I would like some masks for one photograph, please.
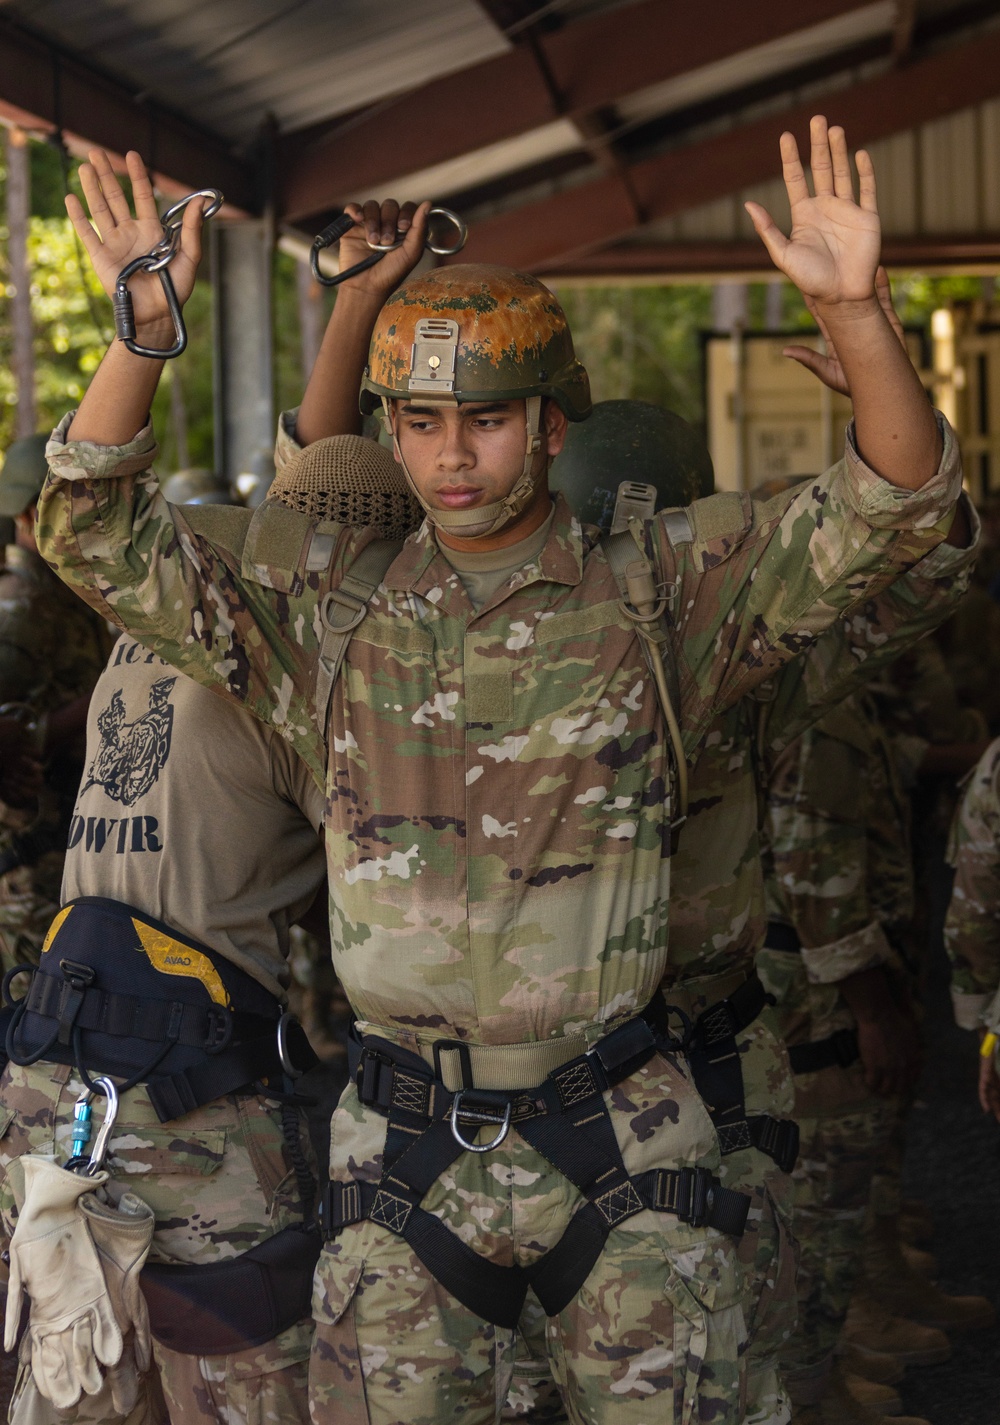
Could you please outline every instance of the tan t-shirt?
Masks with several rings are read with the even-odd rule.
[[[514,573],[536,558],[541,552],[548,538],[554,514],[554,505],[545,522],[524,539],[515,544],[493,551],[472,552],[456,550],[438,542],[441,552],[458,574],[477,613],[498,589],[506,584]]]
[[[118,640],[92,697],[88,719],[86,765],[70,829],[62,892],[63,903],[80,896],[99,896],[123,902],[201,942],[253,976],[272,993],[284,997],[289,925],[307,908],[324,879],[325,866],[320,834],[325,798],[287,743],[249,714],[191,681],[127,634]]]

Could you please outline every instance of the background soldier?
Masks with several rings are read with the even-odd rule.
[[[89,721],[85,773],[71,822],[60,913],[51,938],[56,955],[81,912],[125,908],[140,936],[134,948],[153,955],[168,930],[246,973],[277,1000],[285,999],[290,927],[326,889],[321,829],[324,795],[298,757],[280,735],[175,670],[129,635],[121,635],[98,682]],[[226,1262],[308,1218],[316,1189],[299,1111],[264,1092],[214,1097],[165,1124],[144,1085],[125,1090],[110,1146],[111,1194],[115,1200],[129,1187],[156,1213],[151,1263],[201,1265]],[[307,1313],[267,1339],[240,1348],[241,1318],[216,1274],[209,1288],[233,1339],[225,1351],[211,1350],[212,1309],[194,1295],[185,1306],[201,1310],[191,1340],[185,1340],[184,1320],[165,1321],[154,1310],[155,1359],[169,1417],[174,1420],[307,1420],[306,1364],[313,1325]],[[13,1117],[0,1145],[4,1174],[0,1203],[8,1240],[21,1207],[15,1163],[26,1153],[52,1152],[68,1158],[75,1102],[83,1089],[78,1066],[54,1061],[58,1050],[34,1064],[10,1063],[2,1083],[2,1101]],[[381,490],[399,514],[383,534],[402,533],[413,524],[413,504],[389,455],[371,442],[350,437],[345,462],[369,490]],[[310,514],[318,513],[317,461],[325,457],[324,479],[336,465],[329,450],[316,446],[295,465],[285,465],[268,492],[272,502]],[[217,538],[238,542],[247,534],[249,511],[188,509],[188,518],[209,520]],[[41,1424],[51,1413],[25,1362],[12,1406]],[[78,1401],[71,1418],[107,1421],[121,1417],[107,1389]],[[130,1421],[160,1417],[158,1383],[150,1379]],[[334,487],[320,491],[348,520],[353,496]],[[85,1032],[80,1045],[92,1070],[102,1047]],[[278,1315],[286,1313],[287,1280],[277,1279]],[[17,1043],[31,1043],[32,1015],[18,1028]]]
[[[10,445],[0,475],[0,515],[14,518],[16,543],[8,548],[0,581],[0,709],[15,713],[29,735],[44,774],[40,786],[0,805],[0,969],[4,973],[17,964],[36,964],[48,926],[57,908],[69,820],[83,765],[85,727],[89,700],[112,643],[106,622],[74,598],[38,555],[34,535],[35,504],[46,475],[44,452],[46,437],[38,434]]]

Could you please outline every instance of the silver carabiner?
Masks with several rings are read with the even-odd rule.
[[[371,267],[381,260],[387,252],[397,249],[405,239],[399,236],[390,244],[368,243],[373,255],[331,277],[322,273],[319,267],[319,254],[345,236],[356,224],[348,214],[341,214],[316,236],[310,252],[310,265],[313,278],[322,286],[333,287]],[[468,237],[468,227],[464,220],[450,209],[438,206],[429,210],[425,248],[436,255],[445,256],[455,254],[464,248]],[[448,234],[448,228],[453,229],[453,236]]]
[[[482,1155],[497,1148],[504,1142],[509,1131],[512,1113],[512,1102],[507,1102],[502,1121],[493,1115],[470,1109],[462,1110],[462,1102],[466,1089],[456,1092],[450,1113],[450,1125],[453,1138],[467,1151]],[[460,1118],[470,1123],[499,1125],[499,1131],[495,1138],[485,1145],[481,1145],[467,1141],[459,1130],[458,1124]]]
[[[82,1175],[93,1176],[102,1170],[110,1137],[115,1125],[119,1109],[119,1097],[116,1084],[109,1078],[102,1075],[94,1080],[95,1089],[100,1089],[105,1096],[106,1106],[103,1121],[88,1160],[82,1152],[74,1154],[66,1164],[66,1169]],[[75,1123],[73,1137],[74,1147],[83,1147],[89,1137],[90,1105],[94,1096],[93,1091],[88,1090],[78,1098],[74,1112]],[[85,1137],[82,1132],[84,1125],[88,1129]]]
[[[209,200],[202,219],[213,217],[224,201],[222,193],[215,189],[201,189],[187,195],[168,209],[161,219],[164,234],[149,252],[132,260],[118,275],[112,300],[116,335],[131,353],[154,359],[172,359],[183,353],[187,344],[187,333],[168,267],[179,249],[182,224],[181,214],[189,203],[200,198]],[[174,344],[169,348],[151,348],[137,344],[133,303],[127,282],[139,271],[159,275],[175,335]]]

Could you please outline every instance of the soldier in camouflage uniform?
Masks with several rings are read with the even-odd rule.
[[[945,943],[952,965],[951,990],[956,1022],[964,1029],[980,1032],[979,1098],[982,1108],[1000,1121],[1000,1078],[997,1071],[997,1047],[1000,1034],[1000,739],[992,741],[967,780],[951,831],[947,858],[955,869],[954,885],[945,925]]]
[[[688,1195],[720,1168],[717,1134],[680,1058],[668,1051],[617,1074],[608,1046],[630,1041],[665,970],[672,769],[662,710],[609,564],[560,499],[552,508],[543,477],[570,417],[584,417],[590,402],[559,309],[541,284],[504,270],[450,267],[408,284],[391,300],[373,342],[369,391],[381,396],[428,519],[392,564],[355,635],[330,701],[328,766],[317,758],[318,612],[370,539],[291,522],[237,551],[220,548],[157,498],[149,429],[140,429],[158,373],[114,348],[75,418],[67,418],[48,449],[53,474],[40,523],[46,548],[68,580],[173,661],[279,727],[326,780],[332,935],[337,967],[367,1038],[359,1075],[334,1115],[331,1155],[333,1235],[317,1270],[311,1387],[314,1418],[492,1419],[506,1391],[514,1338],[509,1310],[530,1276],[550,1298],[549,1355],[572,1420],[741,1418],[745,1285],[731,1236],[709,1223],[734,1202],[720,1182],[702,1212]],[[782,145],[797,240],[786,243],[761,208],[753,216],[776,262],[830,305],[854,302],[846,331],[860,441],[890,480],[865,465],[852,439],[844,462],[807,489],[754,511],[744,496],[694,504],[681,528],[656,519],[647,551],[673,595],[669,642],[678,669],[684,748],[690,758],[715,717],[939,544],[950,528],[959,468],[953,438],[932,413],[869,295],[878,253],[873,178],[861,154],[863,206],[853,204],[844,134],[813,122],[815,199],[810,198],[791,136]],[[84,173],[107,252],[80,215],[78,228],[104,274],[149,245],[156,219],[147,177],[129,157],[140,220],[131,220],[109,168]],[[543,1081],[547,1065],[571,1105],[580,1091],[588,1130],[520,1098],[517,1130],[505,1131],[517,1092]],[[565,1264],[568,1299],[545,1281],[548,1252],[603,1219],[604,1252]],[[413,1128],[452,1155],[423,1191],[400,1173]],[[587,1160],[563,1176],[536,1146],[563,1123]],[[158,293],[144,286],[136,317],[153,344],[163,333]],[[837,257],[822,235],[832,213],[857,235]],[[387,1161],[378,1084],[386,1090],[393,1145]],[[468,1093],[486,1120],[486,1142],[461,1137],[476,1130]],[[447,1133],[491,1152],[453,1154]],[[185,225],[186,252],[194,257],[197,213]],[[614,1160],[606,1196],[592,1175]],[[613,1087],[598,1093],[595,1062]]]
[[[719,718],[706,737],[691,772],[689,816],[672,863],[670,954],[663,987],[666,998],[697,1014],[724,996],[750,975],[765,932],[765,898],[758,843],[758,765],[783,754],[791,738],[860,685],[878,675],[901,648],[943,619],[964,594],[976,547],[975,536],[963,551],[943,544],[887,592],[823,636],[815,650],[783,671],[779,680]],[[762,1150],[739,1147],[722,1158],[724,1182],[756,1196],[740,1251],[750,1291],[747,1421],[780,1419],[783,1407],[776,1362],[795,1321],[795,1263],[790,1239],[791,1181]],[[676,448],[677,425],[652,427],[661,444],[626,450],[615,466],[626,479],[655,484],[660,508],[713,480],[707,449],[695,460],[690,429]],[[767,1011],[736,1038],[744,1062],[745,1108],[749,1120],[791,1112],[794,1092],[785,1049],[773,1034],[774,1020]],[[523,1319],[527,1342],[518,1355],[508,1417],[527,1419],[534,1425],[562,1418],[543,1361],[543,1324]],[[609,523],[614,502],[600,485],[593,491],[595,472],[586,424],[553,464],[551,479],[576,508],[588,505]],[[597,445],[613,462],[614,437],[646,421],[643,403],[611,402],[596,406]],[[908,885],[909,866],[904,845],[902,868]]]
[[[895,778],[889,745],[868,698],[857,696],[837,708],[773,760],[767,779],[766,855],[769,922],[767,945],[756,957],[761,978],[777,1000],[776,1013],[796,1071],[796,1114],[803,1136],[795,1183],[795,1227],[800,1246],[798,1324],[782,1358],[783,1371],[797,1409],[792,1419],[820,1420],[827,1409],[846,1419],[873,1419],[853,1398],[854,1392],[866,1399],[887,1387],[867,1388],[830,1370],[861,1264],[864,1222],[871,1186],[876,1141],[891,1128],[893,1105],[884,1101],[910,1085],[918,1064],[916,1027],[909,1012],[898,1004],[885,969],[894,961],[889,935],[912,912],[912,875],[909,864],[906,811]],[[889,834],[877,835],[880,821]]]
[[[14,518],[16,543],[8,548],[0,581],[0,702],[23,717],[31,729],[44,770],[43,786],[22,806],[0,803],[0,975],[19,963],[36,964],[49,923],[59,904],[59,892],[70,813],[82,770],[87,706],[95,683],[107,657],[111,642],[106,622],[71,597],[37,552],[34,540],[35,503],[45,478],[44,435],[15,442],[8,450],[0,476],[0,515]]]

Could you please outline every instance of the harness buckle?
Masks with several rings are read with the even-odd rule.
[[[686,1183],[688,1190],[688,1202],[686,1211],[677,1213],[680,1218],[696,1229],[706,1226],[714,1204],[714,1182],[711,1172],[703,1167],[682,1169],[682,1184]]]
[[[499,1147],[507,1137],[511,1123],[512,1111],[512,1100],[506,1099],[501,1116],[499,1109],[493,1110],[487,1105],[485,1109],[463,1108],[463,1100],[471,1090],[464,1089],[456,1092],[449,1115],[452,1135],[457,1143],[465,1150],[479,1154],[487,1153]],[[488,1124],[499,1126],[499,1131],[495,1138],[485,1145],[480,1145],[465,1139],[458,1126],[460,1121],[481,1125]]]
[[[97,975],[92,967],[63,958],[60,962],[64,983],[58,1008],[58,1042],[65,1046],[69,1045],[78,1014],[83,1005],[86,992],[93,984]]]
[[[215,1053],[226,1047],[231,1041],[233,1030],[233,1021],[231,1013],[225,1008],[214,1006],[210,1006],[207,1012],[204,1047],[208,1053]]]

